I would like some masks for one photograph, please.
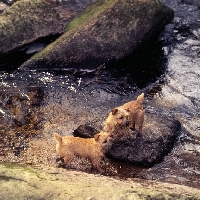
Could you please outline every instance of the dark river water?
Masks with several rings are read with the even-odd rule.
[[[82,124],[89,124],[100,130],[105,119],[111,109],[133,99],[141,92],[145,92],[145,108],[149,110],[173,116],[181,122],[182,128],[181,135],[172,151],[166,156],[162,162],[150,168],[143,168],[117,162],[113,164],[118,170],[117,176],[123,178],[139,178],[172,182],[200,188],[200,3],[196,0],[163,0],[164,3],[175,10],[175,17],[171,24],[167,25],[165,29],[160,35],[157,41],[147,49],[112,66],[102,66],[96,70],[82,70],[78,71],[70,69],[33,69],[29,71],[15,68],[13,60],[9,65],[9,70],[5,70],[8,64],[0,63],[1,68],[0,75],[0,117],[1,121],[0,138],[0,162],[21,162],[54,166],[56,158],[55,145],[52,134],[56,132],[65,135],[69,135]],[[22,62],[16,57],[16,63]],[[41,48],[37,44],[34,48]]]

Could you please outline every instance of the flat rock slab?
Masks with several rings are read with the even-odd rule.
[[[39,38],[51,35],[54,35],[63,33],[63,28],[62,21],[57,12],[53,8],[47,1],[43,0],[20,0],[15,3],[10,7],[3,12],[0,16],[0,54],[1,56],[16,48],[20,47],[26,44],[34,41]]]
[[[89,199],[99,200],[106,199],[113,199],[117,200],[128,199],[140,200],[153,199],[199,199],[200,193],[198,189],[180,185],[167,183],[161,183],[153,181],[141,180],[131,180],[124,181],[115,179],[111,177],[108,177],[97,174],[96,175],[62,169],[60,168],[52,168],[37,166],[31,166],[8,163],[0,163],[0,182],[1,186],[0,189],[1,199],[46,199],[50,200],[57,199],[65,200],[72,199],[78,199],[82,200]]]
[[[161,1],[147,0],[125,0],[121,1],[115,0],[99,0],[88,7],[73,20],[69,23],[65,29],[66,33],[46,48],[34,56],[28,61],[21,66],[23,67],[57,67],[92,68],[96,68],[105,63],[112,63],[121,59],[129,55],[142,46],[154,37],[158,36],[167,24],[170,23],[174,16],[174,11],[170,8],[164,5]]]

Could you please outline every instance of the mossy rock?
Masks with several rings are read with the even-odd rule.
[[[10,7],[3,12],[0,16],[0,55],[5,54],[28,43],[35,41],[36,39],[51,35],[54,35],[63,33],[63,28],[62,21],[57,12],[53,8],[47,1],[43,0],[20,0],[15,3]]]
[[[174,17],[174,11],[159,1],[149,0],[124,0],[120,1],[116,0],[98,0],[81,13],[65,27],[66,33],[42,51],[38,53],[21,67],[39,67],[43,66],[47,67],[64,67],[87,68],[95,68],[105,63],[111,63],[119,60],[131,54],[150,40],[158,35],[164,28]]]
[[[0,189],[1,199],[7,200],[14,199],[46,199],[50,200],[57,199],[65,200],[72,199],[81,199],[79,200],[92,199],[98,200],[107,199],[113,199],[117,200],[128,199],[140,200],[153,199],[178,199],[182,200],[191,199],[200,199],[200,192],[198,189],[176,184],[162,183],[154,181],[142,180],[119,180],[112,177],[109,177],[96,174],[90,174],[58,168],[53,168],[37,166],[31,166],[8,163],[0,163],[0,182],[1,186]]]

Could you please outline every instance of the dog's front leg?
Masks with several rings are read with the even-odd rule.
[[[93,160],[92,161],[93,166],[97,169],[98,169],[99,172],[102,173],[106,170],[104,170],[102,169],[100,164],[101,160],[101,157],[98,157]]]

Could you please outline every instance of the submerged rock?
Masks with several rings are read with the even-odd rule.
[[[117,61],[129,55],[161,32],[164,28],[173,18],[174,14],[173,10],[163,4],[159,1],[142,0],[126,0],[122,1],[112,0],[99,0],[90,6],[67,25],[65,29],[66,33],[42,51],[38,53],[23,65],[21,67],[40,67],[44,66],[53,67],[65,67],[88,68],[95,68],[102,64]]]
[[[5,54],[12,50],[20,47],[26,44],[36,40],[36,39],[51,35],[61,34],[63,31],[63,27],[62,22],[58,14],[47,1],[43,0],[20,0],[15,3],[10,7],[3,12],[0,16],[0,58]]]

